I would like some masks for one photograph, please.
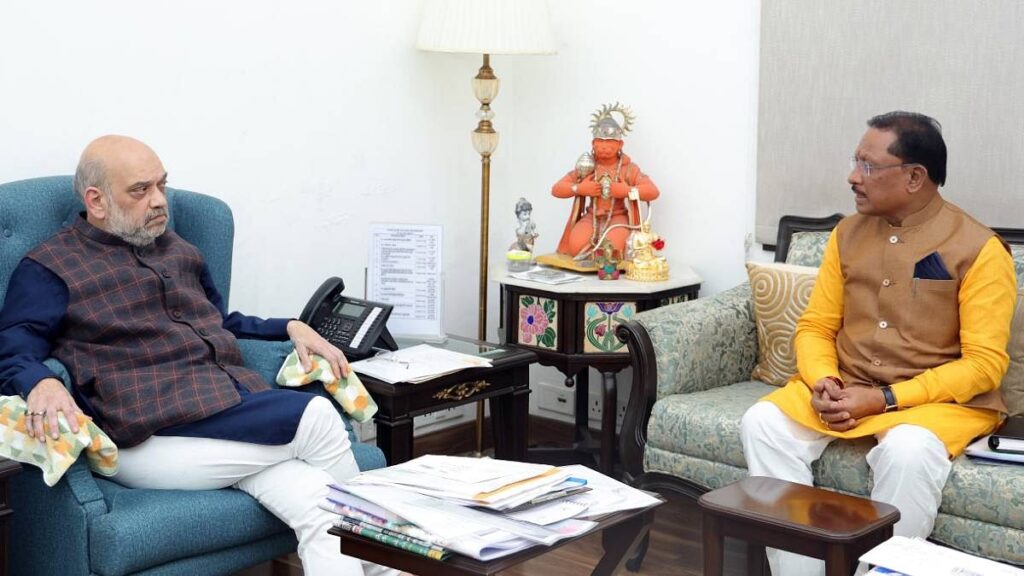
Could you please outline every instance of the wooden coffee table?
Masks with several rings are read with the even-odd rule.
[[[861,555],[892,536],[893,525],[900,517],[899,510],[888,504],[766,477],[749,477],[730,485],[704,494],[698,501],[703,513],[704,576],[721,576],[723,568],[723,539],[727,536],[748,541],[748,574],[763,574],[765,546],[826,560],[826,576],[850,576]]]
[[[651,493],[659,502],[647,508],[618,512],[602,518],[593,530],[583,535],[562,540],[550,546],[538,545],[510,555],[487,562],[456,554],[443,561],[436,560],[386,545],[337,528],[331,528],[328,532],[339,537],[341,553],[350,556],[382,565],[424,576],[489,576],[588,536],[595,531],[601,531],[604,554],[592,572],[592,576],[610,576],[620,571],[644,537],[648,534],[654,519],[655,508],[666,502],[661,496]]]

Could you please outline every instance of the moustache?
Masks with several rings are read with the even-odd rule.
[[[167,217],[169,212],[165,209],[158,209],[156,210],[152,210],[147,212],[146,217],[146,222],[147,224],[157,218],[162,216]]]

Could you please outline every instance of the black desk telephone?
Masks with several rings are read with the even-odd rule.
[[[342,295],[345,286],[342,278],[330,277],[318,288],[304,308],[299,320],[308,324],[330,342],[337,347],[351,360],[358,360],[371,355],[373,347],[397,350],[398,346],[385,326],[393,305],[352,298]]]

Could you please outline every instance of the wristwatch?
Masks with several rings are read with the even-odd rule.
[[[894,394],[892,391],[890,386],[881,386],[880,388],[883,394],[884,402],[885,404],[883,412],[890,412],[898,410],[898,405]]]

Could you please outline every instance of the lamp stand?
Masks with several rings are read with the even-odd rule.
[[[498,144],[499,134],[494,130],[491,120],[494,115],[490,108],[490,104],[497,95],[500,83],[489,63],[489,54],[483,54],[483,63],[472,83],[474,94],[481,104],[477,116],[479,120],[478,125],[471,135],[474,148],[480,154],[482,167],[481,178],[480,247],[478,329],[478,340],[486,341],[488,259],[489,239],[489,199],[491,155]],[[476,434],[476,452],[478,456],[482,455],[483,441],[484,400],[478,400],[477,404],[475,430]]]

